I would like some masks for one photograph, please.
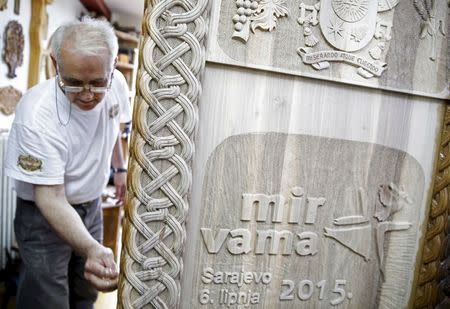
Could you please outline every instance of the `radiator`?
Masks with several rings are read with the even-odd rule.
[[[3,167],[3,162],[6,155],[7,138],[7,134],[0,134],[0,250],[0,269],[3,269],[7,261],[6,254],[6,249],[11,253],[11,247],[15,240],[13,229],[13,222],[16,206],[16,194],[13,188],[14,180],[5,175]]]

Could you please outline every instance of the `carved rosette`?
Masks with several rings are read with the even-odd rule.
[[[423,249],[415,296],[414,308],[432,308],[441,302],[447,301],[450,294],[450,278],[449,273],[450,269],[449,264],[450,260],[449,237],[448,225],[450,209],[449,199],[450,189],[450,106],[447,106],[443,126],[436,173],[432,199]]]
[[[187,0],[148,1],[143,20],[143,32],[141,38],[141,58],[137,79],[137,93],[135,101],[133,119],[134,129],[131,136],[128,189],[125,216],[123,240],[124,248],[121,259],[121,275],[119,283],[119,307],[124,308],[175,308],[179,302],[180,292],[179,279],[183,269],[181,256],[186,234],[184,224],[189,206],[187,196],[191,183],[191,176],[190,162],[194,152],[193,133],[198,120],[197,103],[201,90],[199,78],[205,62],[204,42],[206,24],[203,16],[208,0],[191,1]]]

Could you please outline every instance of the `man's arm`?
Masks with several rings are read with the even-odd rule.
[[[117,288],[117,270],[112,251],[98,243],[90,234],[87,230],[78,214],[72,206],[67,201],[63,185],[53,185],[49,186],[43,185],[34,185],[35,200],[36,204],[42,214],[60,237],[67,243],[79,254],[86,257],[85,272],[85,276],[99,291],[110,291]]]
[[[113,178],[116,191],[116,196],[118,200],[118,203],[122,203],[125,199],[126,185],[127,177],[126,166],[123,157],[122,147],[120,133],[119,133],[113,150],[112,161],[112,165],[114,169],[119,172],[115,172]]]

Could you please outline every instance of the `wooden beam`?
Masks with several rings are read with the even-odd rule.
[[[43,27],[47,25],[47,17],[46,6],[52,3],[52,0],[36,0],[31,2],[32,4],[32,12],[29,31],[30,39],[30,58],[28,76],[28,88],[30,88],[39,82],[39,77],[40,63],[42,51],[42,47],[43,35],[44,31]]]

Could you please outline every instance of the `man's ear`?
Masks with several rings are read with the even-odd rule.
[[[50,54],[50,57],[52,61],[55,71],[57,70],[57,63],[55,58],[53,54]]]

